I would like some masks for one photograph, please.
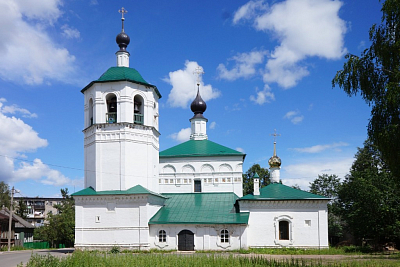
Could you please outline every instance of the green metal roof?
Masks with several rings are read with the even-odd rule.
[[[233,193],[165,193],[164,196],[168,197],[163,207],[150,219],[149,224],[248,224],[249,212],[241,213],[236,213],[234,205],[238,197]]]
[[[159,98],[161,98],[161,95],[156,86],[150,84],[146,82],[137,70],[133,68],[123,67],[110,67],[106,72],[102,74],[100,78],[90,83],[80,91],[83,93],[85,91],[95,83],[100,83],[120,81],[129,81],[135,83],[141,84],[147,86],[153,87],[155,91]]]
[[[84,189],[72,194],[72,196],[80,196],[109,195],[121,195],[142,194],[149,194],[164,198],[166,198],[166,197],[151,191],[147,189],[140,185],[138,185],[126,190],[116,190],[100,191],[96,191],[91,187]]]
[[[242,200],[314,200],[318,199],[323,200],[330,200],[327,197],[314,194],[304,191],[287,186],[279,183],[274,183],[260,189],[260,195],[256,196],[249,194],[239,199]]]
[[[218,144],[214,142],[207,140],[190,140],[185,142],[165,150],[160,152],[159,155],[160,158],[179,157],[191,157],[212,156],[238,156],[242,155],[243,157],[246,155],[240,152]]]

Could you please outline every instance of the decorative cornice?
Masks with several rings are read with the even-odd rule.
[[[327,202],[329,201],[323,200],[269,200],[259,201],[248,200],[244,200],[239,202],[240,207],[246,209],[256,208],[271,209],[294,208],[292,207],[301,208],[311,208],[326,209],[327,207]]]

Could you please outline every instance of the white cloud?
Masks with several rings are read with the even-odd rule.
[[[245,153],[244,149],[240,147],[237,147],[236,150],[242,153]]]
[[[265,10],[267,7],[263,2],[265,1],[261,0],[259,1],[250,1],[244,5],[239,8],[234,14],[233,23],[236,24],[241,20],[245,20],[251,19],[257,15],[261,10]]]
[[[191,61],[185,61],[185,68],[180,70],[174,71],[169,73],[169,78],[163,79],[167,82],[173,86],[169,94],[167,102],[171,107],[177,107],[186,108],[189,102],[193,101],[195,97],[197,92],[196,83],[197,77],[194,73],[195,69],[199,67],[202,68],[197,62]],[[205,85],[200,76],[200,94],[204,101],[216,98],[220,96],[220,92],[214,88],[210,85]]]
[[[32,113],[26,109],[21,108],[14,104],[10,106],[4,106],[4,104],[2,103],[6,102],[6,99],[2,98],[0,98],[0,112],[4,114],[12,114],[14,115],[18,113],[22,114],[22,117],[29,118],[37,118],[37,114],[33,113]]]
[[[181,129],[178,133],[174,133],[168,136],[171,138],[179,142],[181,142],[188,141],[190,137],[191,133],[191,128],[183,128],[185,129]]]
[[[343,4],[341,1],[323,0],[285,0],[287,1],[278,2],[269,7],[264,1],[250,1],[236,11],[233,21],[235,24],[242,20],[252,20],[254,28],[271,34],[278,39],[279,44],[270,55],[265,66],[265,72],[263,77],[265,83],[271,83],[275,82],[284,88],[289,88],[295,86],[301,79],[309,74],[307,67],[302,62],[309,57],[318,57],[328,59],[340,59],[346,51],[344,47],[344,35],[346,32],[346,26],[344,21],[339,17],[338,12]]]
[[[33,152],[40,148],[46,147],[48,144],[47,140],[39,137],[37,132],[30,126],[20,119],[15,117],[9,117],[5,114],[4,109],[7,112],[11,110],[24,113],[25,110],[28,114],[32,114],[24,108],[13,108],[17,106],[12,104],[10,109],[2,107],[4,103],[0,103],[0,180],[5,181],[20,181],[28,179],[34,179],[44,184],[48,184],[58,186],[70,183],[70,179],[61,174],[59,171],[51,169],[48,165],[44,164],[40,159],[36,159],[31,163],[23,162],[17,166],[15,166],[16,157],[23,158],[27,157],[23,153]],[[3,97],[0,102],[4,102],[6,101]]]
[[[297,124],[303,121],[304,117],[303,115],[298,115],[301,113],[298,111],[290,111],[288,112],[287,112],[283,118],[285,119],[289,119],[293,124]]]
[[[29,84],[41,84],[46,80],[56,80],[71,83],[70,77],[74,70],[74,63],[75,57],[69,53],[67,49],[61,47],[52,40],[46,32],[46,28],[51,25],[61,16],[62,12],[60,9],[61,1],[55,0],[33,0],[29,1],[19,0],[2,0],[0,4],[0,77],[5,80]]]
[[[272,93],[268,85],[266,83],[262,91],[258,91],[258,88],[256,88],[256,96],[252,95],[250,96],[250,100],[259,105],[263,105],[265,103],[270,103],[270,102],[275,100],[275,96],[274,93]]]
[[[43,184],[49,185],[60,186],[71,183],[71,180],[63,175],[62,173],[56,170],[52,169],[47,165],[43,163],[40,159],[35,159],[32,164],[26,162],[22,162],[19,167],[14,173],[14,180],[17,181],[31,179],[40,181]]]
[[[209,128],[210,129],[215,129],[215,128],[217,124],[214,120],[213,122],[210,123]]]
[[[256,74],[255,66],[263,63],[265,55],[267,54],[267,51],[251,51],[253,52],[239,54],[228,60],[236,62],[234,66],[231,70],[228,70],[224,64],[218,64],[217,70],[219,73],[219,78],[228,80],[233,81],[239,78],[248,78]]]
[[[330,159],[326,160],[314,159],[307,159],[307,163],[302,163],[294,164],[286,166],[282,166],[282,171],[281,178],[284,184],[290,186],[297,184],[303,189],[308,190],[309,188],[309,183],[315,180],[319,175],[324,174],[335,174],[342,178],[348,173],[355,158],[349,158],[334,160]]]
[[[348,143],[342,142],[337,142],[339,143],[335,143],[323,145],[317,145],[309,147],[301,148],[293,148],[293,150],[304,153],[317,153],[321,152],[325,150],[332,149],[338,150],[341,147],[348,146]]]
[[[72,39],[74,38],[79,39],[80,37],[80,33],[77,29],[71,28],[66,24],[61,27],[62,32],[63,30],[62,35],[68,39]]]

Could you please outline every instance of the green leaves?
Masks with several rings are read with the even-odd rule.
[[[260,182],[260,187],[263,187],[271,183],[269,179],[270,175],[268,169],[266,168],[262,168],[259,164],[255,164],[251,167],[250,167],[246,173],[242,175],[243,183],[243,196],[253,193],[254,185],[253,178],[256,172],[259,176]]]
[[[346,55],[347,62],[344,63],[343,69],[337,72],[332,82],[333,88],[336,84],[350,96],[356,95],[360,93],[363,99],[372,107],[371,116],[368,127],[368,133],[369,137],[382,153],[382,155],[385,160],[397,179],[400,179],[400,136],[400,22],[400,0],[387,0],[383,3],[382,12],[382,23],[379,25],[373,25],[370,30],[370,39],[372,43],[370,47],[363,52],[360,57],[350,54]]]
[[[65,189],[61,189],[61,193],[64,200],[59,204],[54,206],[58,209],[58,214],[48,214],[48,223],[41,227],[35,229],[34,234],[34,239],[37,240],[37,239],[47,241],[51,243],[52,247],[56,246],[58,244],[64,244],[68,247],[74,246],[75,216],[74,200],[68,193],[68,188]]]
[[[357,239],[371,239],[377,244],[399,239],[400,235],[400,205],[399,185],[394,179],[386,164],[382,159],[381,154],[377,149],[370,141],[366,141],[363,148],[359,149],[356,155],[356,159],[351,168],[350,173],[345,179],[338,193],[339,203],[341,210],[341,214]]]

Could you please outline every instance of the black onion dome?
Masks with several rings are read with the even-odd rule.
[[[126,47],[128,46],[130,42],[130,37],[124,32],[120,32],[116,37],[116,42],[120,48],[120,51],[126,51]]]
[[[195,116],[193,117],[203,117],[203,113],[204,113],[207,107],[206,103],[204,101],[201,97],[199,91],[199,89],[196,97],[191,104],[191,109],[193,113],[194,111]]]

